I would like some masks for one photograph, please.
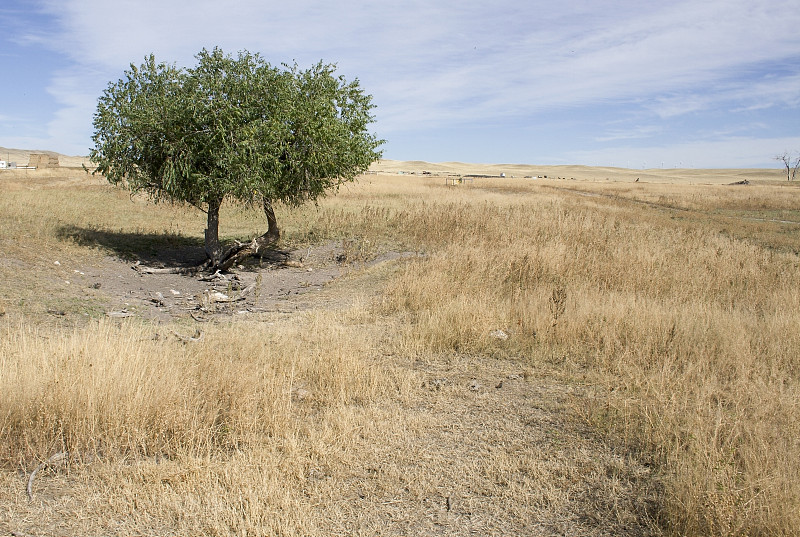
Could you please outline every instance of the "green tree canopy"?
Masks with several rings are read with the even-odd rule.
[[[244,51],[233,57],[216,48],[199,52],[194,68],[181,68],[157,61],[151,54],[141,66],[132,65],[121,80],[109,84],[99,100],[94,119],[93,147],[89,155],[100,173],[113,184],[150,195],[151,199],[193,204],[209,215],[204,241],[211,269],[226,269],[243,257],[278,239],[279,233],[272,205],[276,201],[292,205],[313,201],[367,170],[370,164],[382,156],[378,148],[383,142],[367,131],[373,121],[371,96],[363,92],[357,79],[351,82],[335,74],[335,65],[319,63],[304,71],[294,66],[273,67],[259,55]],[[269,225],[267,232],[248,245],[238,244],[223,252],[218,239],[219,208],[224,200],[263,204]]]

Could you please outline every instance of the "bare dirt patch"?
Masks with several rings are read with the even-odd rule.
[[[480,356],[452,356],[418,360],[412,367],[423,380],[419,391],[404,412],[404,431],[376,431],[367,426],[362,438],[363,454],[346,469],[317,468],[309,490],[321,499],[319,511],[330,522],[332,534],[441,535],[593,535],[641,536],[658,534],[653,525],[657,494],[651,469],[614,450],[575,416],[575,405],[587,397],[584,386],[552,380],[546,373],[517,363]]]
[[[368,261],[350,259],[341,241],[332,241],[324,244],[291,251],[269,251],[228,273],[208,274],[146,274],[137,269],[145,265],[111,256],[74,267],[70,283],[84,290],[85,294],[102,304],[106,315],[120,318],[134,316],[149,320],[165,321],[190,317],[201,320],[253,313],[298,311],[318,307],[320,301],[314,296],[324,290],[328,284],[352,272],[396,259],[416,255],[411,252],[390,252]],[[164,264],[156,262],[154,266],[159,267]]]

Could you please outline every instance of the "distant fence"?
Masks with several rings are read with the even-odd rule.
[[[471,183],[473,182],[473,176],[447,176],[446,179],[446,185],[450,186],[450,185],[454,186],[466,183],[468,182]]]

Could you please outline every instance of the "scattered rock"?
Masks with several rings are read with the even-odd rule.
[[[505,331],[498,329],[499,330],[494,330],[490,332],[490,336],[497,339],[504,340],[508,340],[509,336]]]
[[[114,318],[123,318],[133,316],[134,314],[129,312],[125,309],[122,309],[124,310],[108,312],[106,315],[109,317]]]
[[[428,389],[437,390],[441,390],[444,386],[448,384],[448,378],[437,378],[435,379],[429,379],[423,383],[423,387],[427,387]]]
[[[199,329],[197,329],[194,334],[195,335],[189,336],[182,336],[176,332],[172,331],[173,335],[177,337],[180,340],[184,342],[195,342],[203,340],[203,332]]]

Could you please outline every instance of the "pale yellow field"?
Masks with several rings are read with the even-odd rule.
[[[148,321],[143,308],[124,320],[107,317],[113,287],[79,289],[62,281],[94,267],[128,267],[108,260],[122,252],[147,261],[150,251],[197,247],[203,216],[170,206],[153,206],[72,172],[32,175],[0,173],[0,215],[15,225],[0,229],[0,458],[0,534],[429,535],[798,535],[800,530],[800,290],[800,187],[767,170],[618,170],[576,167],[496,166],[384,162],[316,207],[278,210],[286,247],[312,248],[327,241],[340,241],[352,263],[342,275],[312,294],[289,296],[276,311],[236,311],[199,319],[196,311],[168,321]],[[222,219],[224,238],[245,238],[263,227],[259,214],[228,208]],[[446,174],[507,175],[448,187]],[[28,499],[26,481],[39,463],[62,451],[69,454],[39,471]],[[242,269],[267,275],[293,269],[260,266]],[[391,261],[368,264],[388,252],[403,252]],[[149,284],[140,278],[122,294]]]
[[[561,166],[541,166],[521,164],[475,164],[456,162],[430,163],[418,161],[396,161],[384,159],[374,164],[371,169],[380,173],[395,174],[401,173],[421,175],[425,170],[439,176],[456,175],[485,175],[498,176],[504,173],[507,178],[526,179],[541,178],[599,182],[632,182],[637,181],[647,183],[692,184],[726,184],[746,180],[753,182],[786,182],[786,176],[780,168],[770,169],[679,169],[675,168],[657,169],[634,169],[569,165]]]

